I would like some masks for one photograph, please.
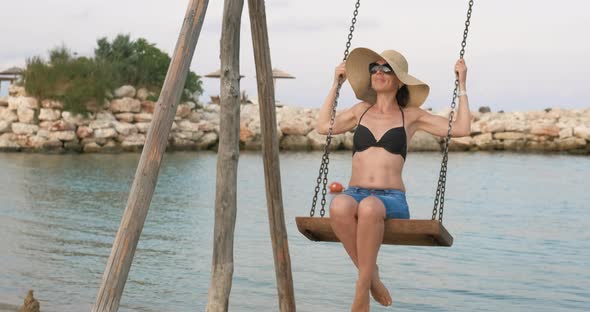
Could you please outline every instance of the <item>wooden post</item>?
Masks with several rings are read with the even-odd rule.
[[[237,185],[237,171],[239,155],[240,105],[240,81],[239,62],[240,40],[240,27],[243,4],[243,0],[225,0],[223,17],[220,49],[221,59],[221,88],[219,145],[218,152],[215,211],[214,242],[211,271],[212,272],[206,311],[211,312],[224,312],[228,310],[229,297],[231,289],[234,266],[233,254],[234,234],[236,217]]]
[[[279,307],[281,312],[296,311],[289,251],[283,209],[279,160],[279,151],[276,130],[277,130],[273,81],[265,11],[264,0],[248,0],[249,12],[256,68],[260,114],[263,158],[268,212],[274,259],[278,293],[279,297]]]
[[[190,0],[175,50],[156,108],[138,166],[124,213],[103,276],[92,312],[117,311],[132,262],[134,254],[144,223],[156,184],[163,154],[167,145],[169,133],[180,97],[183,91],[187,75],[202,26],[209,0]]]

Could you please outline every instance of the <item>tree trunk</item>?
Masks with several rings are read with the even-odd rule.
[[[208,303],[206,311],[211,312],[223,312],[228,310],[229,299],[232,283],[232,279],[234,266],[233,253],[234,233],[236,217],[237,183],[237,171],[239,155],[240,105],[240,91],[239,82],[240,78],[239,65],[240,37],[240,25],[243,6],[243,0],[225,0],[224,7],[221,41],[221,80],[220,125],[217,170],[214,237],[214,242]]]
[[[203,23],[208,3],[208,0],[191,0],[189,4],[175,50],[156,108],[136,172],[126,207],[103,276],[100,288],[92,312],[117,311],[132,262],[133,258],[155,188],[163,154],[167,145],[169,133],[180,97],[183,91],[188,71]]]
[[[281,312],[296,311],[295,303],[290,258],[283,210],[278,147],[274,92],[270,54],[266,21],[264,0],[248,0],[249,11],[258,85],[258,94],[259,98],[263,156],[267,204],[274,259],[280,310]]]

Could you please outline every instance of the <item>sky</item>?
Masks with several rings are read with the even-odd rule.
[[[586,39],[590,29],[590,2],[582,0],[475,0],[465,58],[468,68],[467,89],[472,110],[488,105],[493,110],[515,111],[538,110],[553,107],[581,109],[590,107],[590,96],[587,91],[590,71],[590,40]],[[128,34],[133,38],[143,37],[172,55],[189,0],[81,0],[12,1],[1,0],[0,5],[0,70],[13,66],[24,66],[26,58],[37,55],[46,56],[49,49],[64,44],[80,55],[92,56],[98,37],[114,38],[119,33]],[[468,2],[464,0],[420,0],[408,1],[386,0],[361,0],[357,25],[351,47],[367,47],[379,52],[386,49],[395,49],[404,54],[409,63],[409,73],[431,85],[430,95],[423,107],[441,111],[450,105],[454,81],[453,66],[459,55]],[[329,0],[271,0],[266,2],[266,10],[272,66],[287,71],[297,79],[277,80],[275,98],[285,104],[304,107],[320,107],[332,83],[334,68],[342,59],[355,0]],[[223,1],[210,1],[191,67],[199,76],[219,69],[219,54]],[[242,18],[240,68],[242,76],[241,87],[252,99],[257,97],[252,41],[246,1]],[[219,79],[202,78],[205,91],[200,100],[207,103],[209,96],[219,94]],[[338,107],[348,107],[358,102],[347,83],[343,89]],[[5,93],[7,87],[3,84],[1,93]]]

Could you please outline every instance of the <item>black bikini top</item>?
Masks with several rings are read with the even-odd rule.
[[[360,124],[363,116],[370,108],[370,106],[361,116],[353,137],[353,153],[363,151],[371,147],[381,147],[393,154],[400,154],[405,160],[407,151],[407,141],[405,127],[404,113],[400,106],[400,110],[402,115],[402,126],[389,129],[385,132],[381,138],[377,141],[370,129]]]

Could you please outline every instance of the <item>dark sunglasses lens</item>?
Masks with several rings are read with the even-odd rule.
[[[393,73],[393,69],[388,65],[390,64],[383,64],[383,65],[376,63],[371,63],[369,66],[369,70],[371,74],[375,74],[376,73],[380,70],[384,73],[387,74],[391,74]]]
[[[376,63],[371,63],[369,66],[369,72],[372,74],[376,73],[379,69],[380,65]]]

